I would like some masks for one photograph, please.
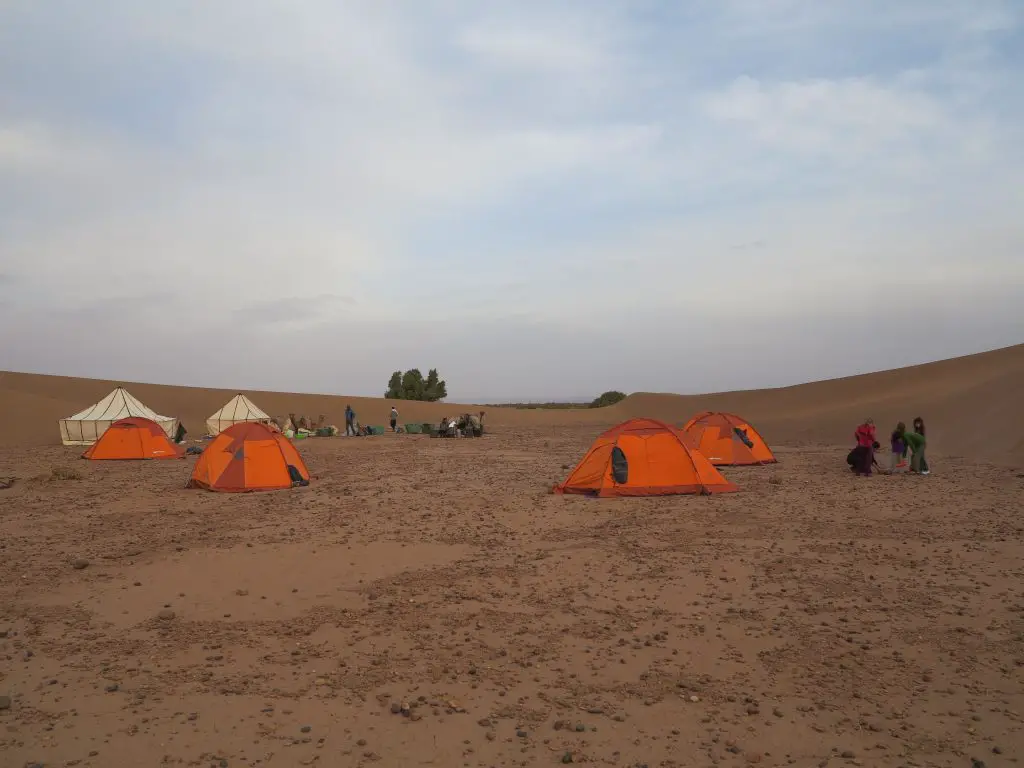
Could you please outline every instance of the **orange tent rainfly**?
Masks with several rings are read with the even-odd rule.
[[[650,496],[680,494],[705,494],[734,492],[739,489],[729,482],[696,450],[691,447],[685,435],[669,425],[650,419],[633,419],[605,432],[597,438],[584,458],[563,484],[555,486],[554,492],[603,496]]]
[[[140,417],[132,417],[113,422],[92,446],[83,454],[83,458],[97,460],[174,459],[184,457],[184,450],[170,441],[162,427],[157,423],[149,419]]]
[[[758,432],[745,420],[733,414],[717,412],[707,412],[694,416],[682,429],[712,464],[719,466],[751,465],[776,463],[776,459],[767,444]]]
[[[309,483],[309,472],[295,447],[283,434],[257,422],[242,422],[223,430],[203,451],[193,470],[188,486],[223,492],[241,492],[285,489]]]

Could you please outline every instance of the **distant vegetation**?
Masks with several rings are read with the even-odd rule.
[[[606,391],[588,405],[591,408],[599,408],[613,405],[620,402],[626,398],[626,394],[619,391]]]
[[[447,397],[446,384],[444,380],[440,380],[437,369],[430,369],[425,380],[419,369],[414,368],[404,372],[398,370],[392,374],[384,398],[391,399],[436,402],[442,400]]]
[[[545,403],[535,402],[527,402],[525,403],[511,403],[483,404],[487,408],[508,408],[528,410],[538,409],[545,410],[557,410],[586,409],[590,407],[588,403],[571,402],[565,403],[549,402]]]
[[[560,403],[556,402],[538,403],[510,403],[485,405],[485,407],[500,408],[509,408],[531,410],[535,409],[548,410],[579,410],[605,407],[616,404],[626,398],[626,394],[618,391],[608,391],[588,403],[574,402]]]

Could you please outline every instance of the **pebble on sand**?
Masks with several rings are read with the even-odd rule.
[[[312,731],[311,726],[307,725],[305,725],[301,727],[300,731],[303,733],[308,733]]]
[[[12,705],[12,699],[8,696],[4,695],[0,697],[0,710],[5,710],[10,709]]]
[[[175,618],[176,614],[173,610],[169,609],[163,609],[158,612],[157,617],[162,620],[171,620]]]
[[[77,570],[81,570],[86,568],[90,565],[89,561],[83,558],[79,558],[72,561],[72,567]]]

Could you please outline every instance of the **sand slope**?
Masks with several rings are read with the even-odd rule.
[[[864,417],[872,416],[884,436],[899,419],[909,424],[916,415],[924,418],[929,428],[930,451],[1009,463],[1024,461],[1024,344],[1008,348],[929,364],[778,389],[693,396],[637,394],[616,406],[617,416],[650,416],[679,423],[700,410],[726,410],[739,413],[754,423],[771,443],[810,443],[844,444],[851,442],[853,429]]]
[[[687,396],[668,394],[635,394],[613,408],[593,410],[542,410],[488,409],[488,424],[508,428],[581,424],[608,425],[633,416],[652,416],[679,424],[697,411],[706,409],[735,411],[755,423],[773,444],[815,443],[846,444],[858,420],[870,414],[884,432],[900,418],[908,422],[919,414],[929,423],[931,451],[1018,464],[1024,457],[1024,345],[930,364],[779,389]],[[59,439],[55,421],[88,406],[106,394],[117,382],[19,373],[1,373],[0,378],[0,407],[4,424],[0,444],[51,444]],[[345,403],[352,403],[362,423],[385,424],[391,403],[383,399],[245,391],[261,408],[274,415],[290,412],[327,415],[329,422],[342,423]],[[130,391],[157,412],[181,418],[194,435],[201,434],[207,417],[234,395],[236,391],[128,383]],[[459,413],[470,406],[398,402],[403,421],[437,420],[443,415]]]

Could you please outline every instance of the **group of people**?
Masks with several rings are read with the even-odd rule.
[[[891,450],[889,472],[893,473],[907,466],[908,453],[910,455],[909,470],[912,474],[928,475],[930,471],[925,454],[926,444],[925,427],[922,417],[917,417],[912,421],[913,431],[908,431],[904,422],[899,422],[889,437]],[[856,447],[850,452],[847,460],[853,472],[863,476],[870,476],[875,468],[881,470],[875,455],[880,446],[876,438],[876,432],[873,420],[869,418],[855,430]]]
[[[356,419],[356,414],[351,405],[347,405],[345,411],[345,436],[358,436],[366,434],[370,434],[369,428],[361,428]],[[398,425],[399,413],[396,407],[392,406],[389,417],[390,429],[394,432],[398,432]]]

